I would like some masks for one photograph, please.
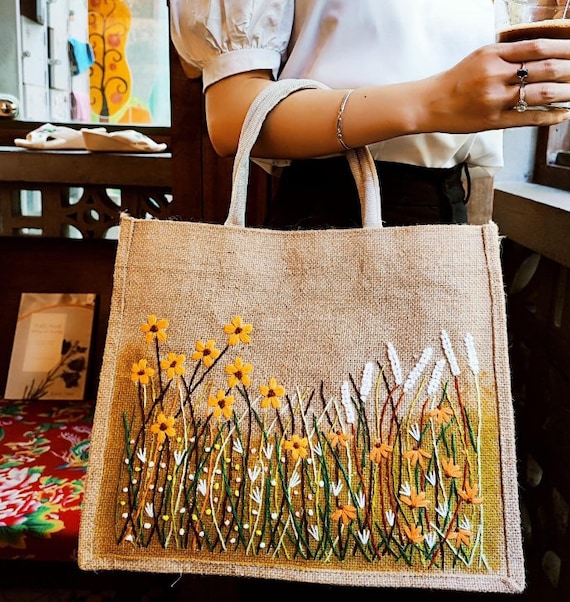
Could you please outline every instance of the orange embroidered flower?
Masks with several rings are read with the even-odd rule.
[[[145,333],[145,339],[148,344],[156,337],[160,341],[165,341],[167,337],[165,330],[169,324],[168,320],[164,319],[157,319],[157,315],[149,315],[146,323],[142,324],[140,328],[143,333]]]
[[[460,528],[455,531],[449,534],[448,537],[449,540],[455,540],[457,550],[463,542],[466,546],[470,546],[470,538],[473,534],[472,531]]]
[[[412,487],[409,495],[400,495],[400,499],[407,505],[411,508],[414,509],[423,507],[426,508],[429,506],[429,500],[426,499],[426,493],[422,491],[422,492],[417,493],[414,487]]]
[[[208,400],[208,405],[214,408],[213,415],[215,419],[222,415],[227,419],[231,418],[233,411],[232,405],[234,404],[235,400],[233,395],[226,395],[224,390],[220,389],[215,397],[211,395]]]
[[[225,334],[229,335],[228,343],[230,346],[234,346],[241,342],[245,344],[250,343],[250,334],[253,328],[251,324],[244,324],[242,318],[239,316],[235,316],[230,323],[225,325],[223,329]]]
[[[185,372],[185,368],[183,365],[187,357],[183,354],[179,355],[172,353],[168,353],[167,359],[161,360],[160,365],[161,369],[166,371],[167,375],[167,378],[172,379],[176,375],[183,375]]]
[[[215,348],[215,342],[213,339],[209,339],[205,345],[201,340],[197,340],[195,345],[196,351],[192,354],[191,359],[194,360],[202,360],[203,364],[207,367],[211,367],[215,360],[219,357],[221,352]]]
[[[157,439],[159,443],[164,443],[167,437],[173,437],[176,435],[176,431],[174,427],[175,419],[173,416],[167,418],[163,412],[160,412],[157,418],[157,422],[151,425],[151,432],[157,435]]]
[[[307,457],[308,453],[308,439],[299,437],[298,435],[294,434],[290,440],[286,440],[283,445],[283,448],[287,451],[291,452],[291,455],[294,460],[301,458],[303,459]]]
[[[425,538],[422,532],[421,526],[417,525],[412,525],[410,526],[404,525],[403,528],[406,535],[410,542],[417,544],[421,543]]]
[[[438,425],[447,424],[450,422],[453,416],[453,412],[451,408],[439,405],[429,413],[429,417],[435,417]]]
[[[347,444],[350,439],[350,436],[344,433],[340,430],[332,431],[326,435],[328,440],[329,440],[330,444],[333,449],[339,446],[343,447],[347,447]]]
[[[353,520],[357,519],[357,511],[355,507],[347,504],[348,505],[340,505],[334,512],[331,516],[332,520],[341,520],[343,525],[347,525]]]
[[[281,402],[280,397],[285,396],[285,390],[283,386],[279,385],[274,377],[271,377],[269,381],[268,386],[264,385],[260,385],[259,389],[263,397],[261,404],[261,408],[267,408],[271,404],[273,408],[277,409],[281,407]]]
[[[403,454],[405,458],[410,460],[412,467],[415,467],[418,462],[425,471],[426,466],[424,459],[429,459],[431,455],[425,452],[420,448],[418,447],[407,451]]]
[[[466,484],[464,489],[458,492],[461,498],[466,502],[472,504],[480,504],[484,501],[482,497],[476,497],[478,493],[478,485],[476,484],[472,486]]]
[[[147,385],[150,381],[150,377],[154,376],[155,370],[147,365],[148,361],[146,359],[142,359],[137,363],[133,363],[131,370],[131,379],[134,383],[138,382],[143,385]]]
[[[383,458],[388,458],[389,454],[393,451],[393,447],[379,441],[374,444],[374,446],[370,453],[370,461],[374,462],[379,464]]]
[[[442,459],[441,462],[444,474],[448,478],[458,478],[462,476],[462,472],[459,466],[455,464],[451,458],[447,459]]]
[[[253,368],[252,364],[244,363],[241,357],[236,357],[234,364],[226,365],[225,371],[229,376],[228,381],[228,385],[230,388],[236,386],[239,382],[245,386],[249,386],[251,381],[249,375]]]

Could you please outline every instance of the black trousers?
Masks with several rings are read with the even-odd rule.
[[[295,160],[280,177],[276,192],[269,206],[265,226],[276,229],[311,229],[327,227],[336,228],[360,227],[362,223],[360,205],[357,190],[347,159],[340,156],[323,159]],[[429,168],[397,163],[376,161],[376,166],[380,183],[382,207],[382,219],[385,226],[412,225],[442,223],[467,223],[467,194],[462,181],[462,171],[467,169],[464,163],[448,169]]]

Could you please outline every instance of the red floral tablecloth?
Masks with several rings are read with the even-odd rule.
[[[80,509],[83,496],[83,480],[86,470],[90,441],[94,402],[14,401],[0,400],[0,559],[10,558],[59,561],[75,560],[77,551]]]

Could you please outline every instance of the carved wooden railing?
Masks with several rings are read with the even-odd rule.
[[[91,153],[84,151],[31,151],[9,147],[0,147],[0,236],[14,236],[71,237],[92,239],[113,237],[112,228],[118,224],[122,211],[137,217],[170,217],[176,215],[172,195],[171,153],[147,154],[121,154]],[[28,207],[26,201],[33,198],[33,208]]]

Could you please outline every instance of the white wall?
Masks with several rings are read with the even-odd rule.
[[[537,129],[533,127],[526,127],[522,128],[512,128],[505,131],[504,138],[504,166],[495,177],[495,181],[529,181],[532,174],[534,163]]]

